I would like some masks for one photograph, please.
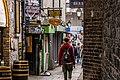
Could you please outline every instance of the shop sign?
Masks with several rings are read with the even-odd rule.
[[[70,8],[83,8],[83,0],[70,0]]]
[[[62,10],[48,10],[48,16],[62,16]]]
[[[65,29],[67,31],[65,32],[70,32],[70,28],[69,27]]]
[[[65,32],[65,27],[64,27],[60,25],[59,24],[56,28],[55,26],[56,30],[57,31]]]
[[[61,19],[55,18],[51,18],[49,21],[49,23],[55,26],[59,25],[61,23],[60,20]]]
[[[44,29],[43,31],[42,27],[39,27],[31,26],[29,27],[28,28],[28,33],[37,34],[43,33]]]
[[[8,25],[8,8],[5,0],[0,0],[0,27],[7,27]]]
[[[26,23],[29,23],[31,20],[33,22],[39,20],[40,12],[39,0],[25,0],[25,17]]]
[[[43,30],[44,28],[44,33],[55,33],[55,29],[54,26],[51,25],[47,26],[46,25],[42,25]]]

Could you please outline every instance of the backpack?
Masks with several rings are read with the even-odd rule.
[[[63,61],[64,63],[68,63],[72,60],[71,59],[69,52],[70,46],[68,49],[64,49],[63,57]]]

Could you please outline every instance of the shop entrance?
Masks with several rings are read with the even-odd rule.
[[[27,36],[26,37],[27,49],[26,58],[29,62],[29,74],[32,75],[38,75],[39,73],[39,61],[40,63],[39,59],[40,61],[39,54],[39,35],[29,35]]]

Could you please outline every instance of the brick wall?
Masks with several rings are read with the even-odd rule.
[[[104,23],[103,21],[104,26],[103,31],[104,37],[103,41],[104,39],[104,53],[102,61],[103,62],[102,64],[103,68],[102,66],[103,71],[102,80],[120,80],[120,0],[104,0]]]
[[[14,0],[6,0],[8,8],[9,16],[9,23],[8,27],[2,29],[3,31],[3,36],[2,34],[3,40],[3,44],[2,42],[3,47],[3,51],[4,65],[6,66],[10,65],[10,54],[11,56],[10,49],[10,38],[14,37],[14,30],[15,26],[14,23],[15,25],[14,20],[15,20],[14,15]]]
[[[3,34],[3,44],[2,42],[3,48],[3,53],[4,61],[4,65],[7,66],[9,65],[9,27],[8,27],[4,29]]]
[[[103,7],[102,0],[84,0],[84,57],[83,61],[84,59],[83,66],[83,79],[86,80],[101,80],[101,54],[103,53],[102,44],[103,46],[102,31],[102,26],[103,28],[102,21],[103,20],[102,13],[102,9]],[[92,14],[93,12],[93,16]]]

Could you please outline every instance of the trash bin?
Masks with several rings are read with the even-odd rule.
[[[12,76],[11,78],[11,68],[7,66],[0,66],[0,80],[11,80]]]
[[[12,76],[12,80],[28,80],[29,70],[29,65],[27,60],[15,60],[13,63]]]

